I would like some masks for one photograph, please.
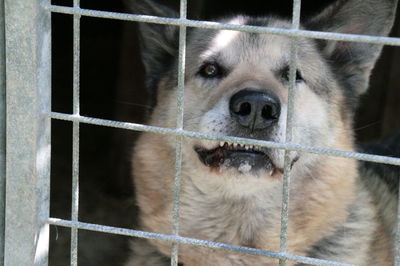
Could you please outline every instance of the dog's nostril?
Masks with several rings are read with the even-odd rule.
[[[273,120],[277,118],[277,115],[276,110],[273,106],[267,105],[265,105],[262,109],[261,115],[264,119],[269,120]]]
[[[251,111],[251,104],[247,102],[245,102],[241,104],[239,110],[236,112],[235,112],[237,115],[246,116],[250,115]]]

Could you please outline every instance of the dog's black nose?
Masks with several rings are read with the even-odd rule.
[[[264,129],[274,124],[279,119],[280,113],[280,103],[278,99],[274,95],[249,89],[243,89],[232,96],[230,100],[230,112],[232,117],[237,120],[239,124],[252,130]]]

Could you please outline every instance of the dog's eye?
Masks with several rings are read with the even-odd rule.
[[[289,69],[290,71],[289,67],[285,67],[282,71],[282,75],[281,73],[283,79],[287,81],[289,81]],[[300,71],[298,70],[296,70],[296,82],[299,82],[304,81],[304,80],[302,76]]]
[[[300,71],[298,70],[296,70],[296,81],[303,81],[303,78]]]
[[[200,69],[199,73],[202,77],[207,78],[211,78],[218,77],[222,75],[222,70],[220,66],[216,63],[205,63]]]

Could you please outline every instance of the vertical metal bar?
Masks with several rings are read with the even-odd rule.
[[[49,226],[46,222],[49,217],[50,163],[50,152],[51,146],[50,139],[51,122],[49,116],[43,115],[51,110],[51,17],[50,12],[44,10],[41,6],[50,4],[50,0],[5,0],[6,58],[6,98],[7,104],[6,109],[7,133],[6,146],[6,209],[5,232],[5,265],[9,266],[22,265],[47,265],[48,257],[49,233]]]
[[[72,162],[73,166],[72,189],[72,202],[71,221],[78,221],[79,209],[79,122],[73,122],[73,160]],[[78,256],[78,228],[71,228],[71,265],[77,266]]]
[[[400,192],[399,193],[398,197],[397,214],[397,230],[395,238],[395,246],[394,250],[395,254],[394,253],[395,259],[395,266],[400,266]],[[399,186],[399,191],[400,191],[400,187]]]
[[[179,38],[178,77],[178,84],[177,107],[177,119],[176,126],[178,130],[183,130],[184,102],[184,85],[186,50],[186,26],[180,26]],[[180,201],[181,179],[182,153],[182,144],[183,136],[176,136],[176,160],[175,165],[176,171],[174,189],[173,225],[172,232],[175,235],[179,235],[179,221]],[[178,266],[178,250],[179,248],[178,243],[173,243],[171,251],[171,266]],[[180,19],[186,19],[187,15],[187,0],[180,0]]]
[[[80,113],[80,60],[80,15],[74,15],[73,20],[73,115],[79,115]],[[79,215],[79,149],[80,135],[79,137],[80,126],[79,122],[73,122],[73,136],[72,159],[72,166],[73,170],[72,181],[72,197],[71,220],[74,221],[78,221]],[[71,228],[71,266],[78,266],[78,228]],[[74,0],[73,4],[75,8],[80,8],[80,0]]]
[[[74,15],[73,20],[73,115],[80,115],[80,23],[81,15]],[[80,8],[80,0],[74,0],[73,4],[75,8]]]
[[[6,162],[6,106],[6,90],[5,83],[6,73],[5,50],[5,34],[4,30],[5,26],[4,15],[4,0],[0,0],[0,265],[3,265],[4,259],[4,243],[5,209],[5,202]]]
[[[281,229],[280,248],[280,252],[286,252],[287,248],[288,230],[288,216],[290,192],[290,156],[291,152],[285,149],[284,164],[283,191],[282,205],[281,218]],[[292,37],[291,40],[290,68],[289,73],[289,80],[288,103],[287,113],[286,132],[285,142],[292,142],[292,130],[294,98],[294,89],[296,80],[297,62],[297,53],[298,41],[297,37]],[[301,0],[293,0],[292,29],[299,29],[300,22]],[[286,259],[280,259],[279,264],[282,266],[286,265]]]
[[[177,114],[177,129],[183,129],[184,105],[184,94],[185,72],[186,46],[186,26],[180,26],[179,39],[179,50],[178,65],[179,63],[178,70],[178,94],[177,109],[178,107]],[[180,0],[180,19],[186,19],[187,15],[187,0]]]

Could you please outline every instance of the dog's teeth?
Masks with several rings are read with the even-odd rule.
[[[272,169],[269,173],[270,177],[271,176],[273,175],[273,171]]]
[[[220,147],[224,146],[224,142],[221,141],[219,144]]]
[[[249,146],[245,146],[245,149],[248,150],[249,148]]]
[[[238,143],[233,143],[233,146],[236,147],[238,146]]]

